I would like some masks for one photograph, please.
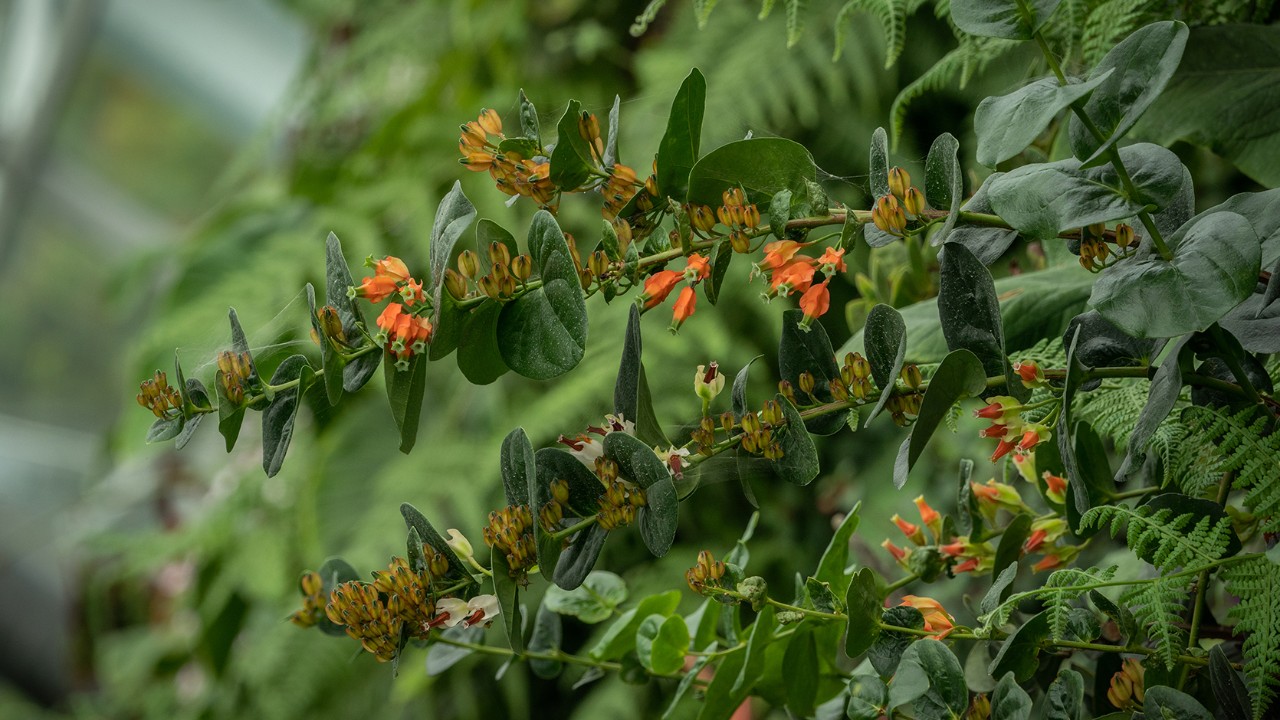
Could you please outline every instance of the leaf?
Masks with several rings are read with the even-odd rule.
[[[785,310],[778,354],[780,379],[788,381],[799,392],[801,374],[807,372],[814,378],[813,396],[820,403],[829,403],[835,400],[830,390],[831,382],[839,382],[840,373],[829,338],[821,325],[816,323],[806,329],[801,326],[803,311],[797,310]],[[821,435],[830,435],[840,430],[845,424],[845,418],[837,413],[806,419],[803,424],[809,432]]]
[[[1177,156],[1167,149],[1145,142],[1121,148],[1119,155],[1131,177],[1138,195],[1131,197],[1124,183],[1111,165],[1088,169],[1075,159],[1025,165],[990,180],[990,206],[1009,224],[1027,236],[1046,240],[1055,239],[1059,233],[1072,229],[1132,217],[1149,204],[1161,209],[1175,204],[1184,186],[1184,168]]]
[[[273,477],[278,473],[284,461],[292,436],[301,394],[312,379],[314,374],[303,355],[294,355],[283,360],[273,374],[269,384],[276,386],[297,381],[293,387],[275,393],[270,405],[262,411],[263,467],[267,477]]]
[[[640,486],[645,492],[646,504],[639,509],[637,521],[646,547],[656,556],[661,557],[671,548],[678,524],[679,500],[669,471],[649,446],[635,437],[622,432],[613,432],[604,437],[604,455],[618,463],[621,475]]]
[[[411,451],[416,442],[425,391],[426,368],[428,364],[428,359],[419,354],[412,357],[407,370],[399,370],[388,352],[389,357],[384,366],[385,383],[393,417],[400,432],[400,452],[407,454]]]
[[[536,614],[528,649],[530,653],[545,654],[559,649],[563,641],[562,617],[541,604]],[[535,676],[544,679],[554,679],[563,671],[564,663],[559,661],[536,658],[529,658],[529,666]]]
[[[683,619],[677,616],[650,615],[643,620],[636,632],[636,652],[641,664],[652,673],[662,675],[672,675],[682,669],[690,640],[689,631]]]
[[[546,608],[561,615],[571,615],[588,624],[596,624],[610,618],[620,604],[626,600],[628,593],[625,583],[618,575],[607,571],[592,571],[585,578],[581,585],[571,591],[554,586],[549,586],[543,599],[543,603]]]
[[[1166,686],[1155,686],[1146,689],[1143,705],[1143,714],[1149,718],[1172,718],[1176,720],[1213,720],[1213,716],[1195,699],[1185,693]]]
[[[755,361],[760,359],[764,355],[756,355],[741,368],[735,376],[731,391],[732,408],[736,419],[740,419],[749,409],[746,396],[749,368]]]
[[[741,187],[747,195],[749,202],[766,203],[781,191],[803,186],[805,180],[816,181],[816,166],[808,150],[796,142],[782,138],[751,138],[728,143],[708,153],[692,167],[688,177],[688,202],[716,207],[722,204],[722,192],[731,187]]]
[[[897,488],[903,487],[910,471],[922,453],[929,439],[955,403],[963,399],[980,396],[986,389],[986,375],[980,361],[971,351],[961,349],[948,354],[930,380],[916,421],[909,435],[900,446],[894,467],[894,483]]]
[[[529,250],[540,273],[542,285],[526,292],[504,306],[498,320],[498,338],[503,360],[520,375],[538,380],[548,380],[568,372],[580,362],[584,354],[588,331],[588,322],[580,282],[565,238],[553,216],[541,209],[534,217],[528,235]]]
[[[342,375],[343,361],[322,328],[317,312],[316,300],[314,287],[310,283],[306,283],[305,288],[310,314],[310,321],[315,337],[320,342],[322,365],[323,381],[326,391],[326,398],[331,406],[335,404],[341,399],[343,389],[343,379]]]
[[[1032,701],[1028,693],[1019,686],[1012,673],[1006,673],[997,684],[990,698],[992,720],[1030,720],[1032,708]]]
[[[643,620],[654,615],[666,617],[675,612],[680,600],[680,591],[673,590],[642,598],[637,606],[621,614],[606,630],[589,652],[589,657],[600,661],[617,659],[632,651],[635,646],[636,632]]]
[[[330,557],[325,560],[317,571],[321,578],[322,584],[321,593],[322,597],[328,598],[335,587],[343,583],[360,579],[360,574],[348,563],[340,557]],[[321,617],[317,627],[325,634],[335,636],[346,636],[346,626],[334,624],[326,615]]]
[[[969,350],[980,362],[986,377],[1004,375],[1011,378],[1012,373],[1005,355],[1005,340],[998,298],[991,274],[966,247],[953,244],[944,249],[941,260],[938,310],[943,334],[950,350]],[[1021,389],[1021,383],[1008,383],[1009,394],[1018,396]]]
[[[916,636],[883,628],[867,652],[867,658],[880,676],[887,677],[895,673],[905,649],[916,640]],[[923,629],[924,619],[919,610],[910,606],[895,606],[884,610],[880,621],[885,625],[917,630]]]
[[[1039,28],[1045,24],[1058,6],[1060,0],[953,0],[951,7],[951,16],[957,27],[971,35],[1017,40],[1029,40]]]
[[[166,441],[175,438],[181,431],[185,421],[181,415],[175,415],[175,416],[156,419],[149,428],[146,437],[146,442],[149,444]]]
[[[980,607],[981,614],[988,615],[1007,599],[1017,575],[1018,567],[1017,558],[1008,563],[994,581],[991,587],[981,600]],[[1020,515],[1016,517],[1025,517],[1025,515]]]
[[[1082,109],[1102,135],[1100,140],[1076,117],[1072,118],[1069,128],[1069,135],[1073,153],[1088,165],[1101,156],[1128,132],[1162,92],[1171,79],[1181,60],[1188,36],[1187,26],[1179,21],[1155,22],[1134,32],[1112,49],[1091,71],[1089,81],[1111,71],[1111,74],[1095,89]]]
[[[1001,567],[1007,570],[1010,565],[1016,565],[1022,554],[1022,549],[1025,542],[1030,535],[1033,519],[1030,515],[1023,513],[1015,516],[1009,523],[1005,531],[1001,536],[996,550],[993,567]],[[1008,596],[1012,589],[1011,583],[998,591],[999,599],[1002,603]]]
[[[579,125],[583,110],[580,102],[572,99],[557,124],[557,141],[550,158],[549,180],[559,188],[566,191],[578,188],[590,179],[595,162],[590,145],[579,131]]]
[[[1117,604],[1096,590],[1090,590],[1088,594],[1090,599],[1096,607],[1115,623],[1122,636],[1123,642],[1132,643],[1137,636],[1138,628],[1135,618],[1128,608]]]
[[[1247,687],[1239,674],[1231,666],[1221,646],[1216,644],[1209,652],[1209,672],[1212,694],[1218,701],[1218,711],[1223,720],[1252,720],[1251,701]]]
[[[573,542],[562,551],[555,565],[551,580],[560,589],[571,590],[580,586],[593,569],[609,533],[597,525],[593,526],[577,534]]]
[[[502,308],[497,302],[485,302],[464,314],[458,341],[457,365],[469,382],[476,385],[486,385],[495,381],[509,370],[502,358],[497,333],[497,327]]]
[[[500,467],[507,504],[511,506],[527,505],[530,501],[530,488],[536,481],[536,463],[533,448],[523,428],[517,427],[504,438],[501,448]],[[541,508],[531,508],[535,513]]]
[[[1191,220],[1167,241],[1173,256],[1169,262],[1154,254],[1130,259],[1104,271],[1094,286],[1090,304],[1104,317],[1125,332],[1136,337],[1173,337],[1193,331],[1203,331],[1250,295],[1256,286],[1260,259],[1260,242],[1249,221],[1233,212],[1218,212]]]
[[[1251,225],[1262,244],[1262,254],[1260,267],[1270,267],[1280,260],[1280,188],[1255,193],[1242,193],[1232,196],[1228,200],[1201,213],[1192,218],[1193,222],[1212,214],[1224,211],[1236,213],[1244,217]]]
[[[861,500],[848,511],[833,535],[820,559],[813,577],[821,582],[829,583],[835,593],[839,595],[845,592],[853,576],[846,572],[851,539],[860,522]]]
[[[536,480],[533,487],[535,492],[531,493],[531,503],[539,509],[550,500],[549,486],[554,480],[563,479],[568,484],[569,496],[568,509],[580,517],[590,516],[598,510],[598,499],[603,492],[603,488],[596,475],[571,453],[559,447],[539,448],[535,453]]]
[[[716,305],[719,299],[722,286],[735,254],[728,238],[721,238],[714,246],[710,253],[710,275],[703,287],[704,292],[708,300],[712,305]]]
[[[964,679],[963,670],[958,659],[947,645],[941,642],[917,641],[905,651],[893,684],[890,688],[890,698],[894,697],[893,688],[905,674],[920,672],[928,686],[927,691],[912,701],[912,708],[916,718],[923,720],[927,718],[956,718],[963,714],[968,704],[968,692]]]
[[[807,7],[809,0],[786,0],[786,14],[787,48],[794,47],[802,37],[805,19],[804,11]]]
[[[448,570],[444,577],[450,580],[457,580],[468,577],[467,570],[452,549],[421,512],[409,503],[402,503],[400,507],[401,514],[405,521],[407,529],[415,531],[424,543],[443,556],[448,564]]]
[[[813,626],[803,623],[787,645],[782,664],[786,674],[786,684],[787,707],[798,717],[808,717],[814,714],[816,701],[819,688],[820,673],[817,643],[814,636]]]
[[[1064,345],[1067,349],[1067,367],[1063,390],[1059,420],[1059,431],[1055,433],[1056,444],[1069,482],[1068,492],[1072,497],[1067,506],[1080,516],[1092,506],[1077,456],[1072,434],[1071,405],[1075,393],[1081,384],[1085,371],[1075,356],[1081,332],[1078,327],[1068,343],[1064,337]],[[1078,522],[1071,522],[1072,528],[1079,527]]]
[[[1085,511],[1108,501],[1115,490],[1115,480],[1112,473],[1107,450],[1099,434],[1086,422],[1076,423],[1073,455],[1078,476],[1078,483],[1072,482],[1067,491],[1066,516],[1073,533],[1081,538],[1091,537],[1096,532],[1095,528],[1082,526],[1080,521]]]
[[[426,291],[433,303],[432,326],[439,328],[445,272],[452,258],[454,246],[463,233],[476,218],[476,210],[461,189],[460,182],[456,181],[450,191],[445,195],[437,209],[433,223],[429,253],[430,276]]]
[[[656,418],[642,362],[642,339],[639,306],[631,305],[614,392],[614,413],[635,423],[635,435],[652,446],[671,446]]]
[[[182,395],[184,399],[184,407],[187,402],[196,407],[211,408],[212,404],[207,390],[201,381],[195,378],[190,378],[183,380],[180,368],[178,368],[179,387],[183,388]],[[185,418],[183,426],[175,439],[175,450],[182,450],[192,438],[205,417],[204,413],[195,413]],[[175,366],[177,361],[175,352]]]
[[[365,324],[362,312],[346,294],[353,283],[348,265],[342,252],[340,240],[331,231],[326,238],[326,302],[337,309],[344,335],[350,340],[362,337]],[[365,385],[373,375],[382,359],[380,352],[369,352],[348,361],[341,369],[342,387],[347,392],[355,392]]]
[[[1083,677],[1077,671],[1070,669],[1062,669],[1047,691],[1043,715],[1045,720],[1082,720],[1084,685]]]
[[[1053,77],[1040,78],[1012,93],[998,97],[988,97],[979,104],[973,119],[977,143],[976,159],[983,165],[993,168],[1002,162],[1016,156],[1034,142],[1057,116],[1074,102],[1086,97],[1113,73],[1109,70],[1089,80],[1063,86]]]
[[[535,106],[526,95],[522,88],[518,93],[520,129],[523,136],[535,140],[539,139],[540,132],[538,115]]]
[[[883,681],[879,677],[866,673],[854,674],[848,684],[849,697],[846,709],[847,717],[851,720],[877,720],[886,714],[888,707],[888,689]]]
[[[743,664],[732,687],[732,693],[749,693],[763,674],[766,648],[773,638],[777,623],[773,606],[765,606],[757,615],[751,629],[743,655]]]
[[[1180,366],[1184,350],[1192,336],[1188,335],[1175,342],[1152,378],[1148,397],[1129,436],[1125,457],[1115,477],[1117,483],[1123,482],[1141,466],[1146,456],[1146,448],[1157,428],[1165,419],[1178,400],[1183,384]]]
[[[1079,328],[1080,334],[1074,357],[1084,368],[1107,367],[1130,367],[1148,365],[1158,350],[1160,343],[1152,340],[1135,338],[1123,332],[1094,309],[1072,319],[1063,337],[1064,347]],[[1083,389],[1090,390],[1100,386],[1101,380],[1093,380],[1083,385]]]
[[[656,160],[657,166],[657,179],[659,190],[668,197],[679,199],[685,197],[689,186],[691,171],[699,157],[701,133],[706,95],[706,82],[701,72],[695,67],[684,80],[673,101],[665,132],[660,142]]]
[[[1017,682],[1024,683],[1030,680],[1039,666],[1040,644],[1049,637],[1050,632],[1047,614],[1042,612],[1036,615],[1013,632],[1003,643],[989,670],[991,676],[1001,676],[1011,672]]]
[[[816,447],[811,436],[804,426],[804,422],[796,408],[782,394],[777,394],[774,399],[781,407],[787,425],[786,430],[780,441],[783,451],[783,457],[773,463],[773,467],[783,480],[796,485],[806,486],[816,478],[820,470]]]
[[[896,385],[896,380],[903,368],[906,349],[906,325],[901,314],[890,306],[882,303],[874,306],[868,314],[863,334],[867,360],[874,380],[881,391],[877,402],[868,416],[864,426],[869,427],[870,423],[883,409]]]
[[[854,658],[870,649],[877,641],[881,632],[880,624],[883,598],[877,585],[874,572],[868,568],[862,568],[853,577],[849,585],[845,600],[848,621],[845,640],[845,652],[850,658]]]
[[[504,626],[510,648],[514,653],[519,654],[525,650],[522,633],[522,614],[518,599],[519,595],[518,584],[512,576],[504,552],[494,550],[491,554],[491,565],[493,592],[498,599]]]
[[[695,681],[712,659],[710,656],[704,655],[699,657],[685,673],[672,696],[669,704],[662,716],[662,720],[667,720],[673,716],[681,700],[685,697]],[[710,651],[714,651],[717,646],[713,644]]]
[[[946,241],[955,225],[963,198],[963,176],[958,159],[958,142],[954,136],[949,133],[943,133],[932,144],[926,158],[925,171],[925,194],[927,202],[935,208],[948,210],[948,214],[941,227],[930,235],[931,245],[938,246]]]
[[[474,650],[468,647],[462,647],[440,643],[435,643],[429,646],[426,661],[426,672],[429,677],[441,675],[459,662],[472,654]],[[467,627],[461,625],[441,631],[442,636],[459,643],[478,644],[483,642],[484,629],[480,627]]]
[[[750,690],[737,689],[737,679],[745,664],[745,653],[737,652],[725,657],[720,663],[710,683],[705,689],[701,708],[697,716],[697,720],[727,720],[745,699]]]

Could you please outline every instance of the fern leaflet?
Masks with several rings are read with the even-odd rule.
[[[1224,568],[1221,573],[1229,591],[1240,598],[1240,603],[1230,611],[1230,616],[1238,621],[1234,631],[1250,633],[1243,642],[1244,670],[1250,689],[1255,720],[1261,718],[1276,696],[1280,680],[1280,603],[1276,600],[1280,595],[1280,566],[1265,557],[1257,557]]]
[[[1085,528],[1109,525],[1110,536],[1115,537],[1122,526],[1127,526],[1126,537],[1129,548],[1136,554],[1162,570],[1184,567],[1199,567],[1216,561],[1225,551],[1229,542],[1231,530],[1229,518],[1225,516],[1213,524],[1210,517],[1187,513],[1173,516],[1173,509],[1165,508],[1153,512],[1149,506],[1133,508],[1120,505],[1106,505],[1092,508],[1082,516],[1081,523]]]
[[[1264,531],[1275,532],[1280,529],[1280,432],[1272,432],[1269,415],[1252,406],[1234,414],[1219,409],[1195,406],[1182,412],[1182,420],[1190,430],[1189,443],[1204,448],[1213,448],[1218,460],[1215,467],[1218,472],[1235,472],[1234,488],[1247,490],[1244,503],[1254,514],[1263,518],[1262,526]]]
[[[884,34],[886,47],[885,68],[890,69],[905,48],[905,32],[907,11],[905,0],[849,0],[840,9],[835,22],[835,49],[833,60],[839,59],[844,48],[847,22],[856,12],[868,12],[876,18]]]
[[[1189,578],[1185,576],[1169,576],[1144,584],[1132,586],[1122,594],[1121,601],[1131,609],[1138,624],[1145,629],[1149,638],[1156,643],[1156,655],[1163,660],[1167,668],[1172,669],[1187,642],[1186,631],[1180,626],[1184,606],[1188,599]]]
[[[1115,576],[1116,565],[1103,569],[1091,568],[1087,570],[1075,569],[1064,569],[1053,572],[1039,592],[1045,602],[1053,641],[1058,641],[1065,637],[1072,603],[1084,593],[1088,591],[1088,586],[1108,582]]]

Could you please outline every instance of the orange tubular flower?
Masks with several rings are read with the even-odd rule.
[[[895,560],[900,563],[904,562],[909,554],[907,550],[894,545],[890,540],[886,538],[881,545],[885,549],[892,555]]]
[[[804,314],[804,323],[806,324],[820,317],[828,312],[830,305],[830,296],[827,285],[829,281],[825,281],[820,284],[814,285],[804,292],[799,303],[800,307]]]
[[[672,332],[678,330],[681,325],[695,312],[697,295],[695,289],[691,286],[685,286],[677,299],[674,308],[673,315]]]
[[[954,628],[954,618],[948,614],[938,601],[931,598],[909,595],[905,595],[900,605],[913,607],[920,611],[924,619],[924,629],[929,632],[935,633],[932,637],[940,640],[946,637]]]
[[[891,520],[908,539],[915,545],[924,545],[925,541],[924,535],[922,530],[919,526],[902,519],[898,514],[892,516]]]
[[[1046,497],[1050,500],[1059,504],[1065,503],[1065,494],[1067,486],[1067,482],[1065,478],[1054,475],[1046,470],[1041,476],[1046,484]]]
[[[783,295],[788,295],[792,292],[806,292],[810,287],[816,270],[813,258],[807,257],[802,257],[791,261],[774,271],[771,281],[771,287],[774,292]]]
[[[845,272],[847,269],[847,265],[843,258],[845,251],[842,249],[828,247],[817,261],[823,272],[829,274],[836,272]]]
[[[941,528],[941,515],[926,502],[923,495],[917,497],[914,501],[919,511],[922,522],[936,537]]]
[[[502,122],[497,112],[492,109],[485,109],[479,115],[477,122],[482,129],[489,135],[501,135],[502,131]]]
[[[644,291],[640,297],[646,310],[653,308],[662,303],[683,278],[683,273],[673,270],[662,270],[646,278]]]
[[[705,256],[696,253],[691,255],[687,259],[687,265],[683,275],[688,279],[694,281],[698,281],[706,278],[710,272],[709,262]]]
[[[781,268],[789,262],[804,245],[792,240],[782,240],[769,243],[764,246],[765,256],[758,266],[762,270],[766,271]]]
[[[1046,555],[1042,560],[1034,564],[1032,567],[1033,572],[1039,572],[1055,568],[1063,564],[1062,559],[1056,555]]]

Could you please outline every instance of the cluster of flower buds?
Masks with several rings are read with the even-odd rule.
[[[1097,273],[1119,260],[1130,256],[1136,251],[1134,230],[1131,226],[1122,223],[1116,226],[1114,233],[1114,241],[1119,249],[1119,253],[1113,253],[1107,242],[1105,228],[1102,224],[1091,225],[1083,229],[1079,252],[1079,262],[1083,267],[1092,272]]]
[[[293,624],[303,628],[312,627],[319,623],[325,616],[326,598],[323,593],[323,582],[321,576],[315,572],[307,572],[300,578],[299,587],[303,597],[303,607],[292,614],[289,619]]]
[[[986,693],[977,693],[973,697],[967,710],[964,716],[965,720],[990,720],[991,716],[991,702]]]
[[[1025,423],[1021,413],[1025,408],[1018,399],[1008,396],[996,396],[986,399],[987,405],[974,412],[975,417],[990,420],[992,424],[978,433],[983,437],[997,440],[997,446],[990,459],[993,463],[1013,451],[1021,454],[1030,453],[1037,445],[1051,438],[1051,430],[1041,423]]]
[[[643,185],[638,180],[635,170],[622,164],[614,164],[607,179],[600,189],[604,199],[604,204],[602,212],[605,219],[615,220],[622,210]]]
[[[664,302],[674,289],[683,281],[688,282],[677,298],[673,310],[672,333],[677,332],[680,327],[695,311],[697,297],[695,287],[710,275],[710,265],[708,259],[703,255],[695,253],[686,257],[686,268],[682,271],[666,269],[654,273],[645,279],[644,290],[637,300],[647,311]]]
[[[254,373],[250,354],[246,352],[223,351],[218,354],[216,361],[218,369],[216,374],[215,381],[220,389],[221,395],[234,405],[238,406],[244,403]]]
[[[638,509],[646,504],[646,498],[644,490],[638,486],[620,477],[617,463],[609,458],[601,457],[596,460],[596,473],[604,487],[604,491],[597,500],[598,506],[597,524],[603,529],[610,530],[629,525],[634,522]]]
[[[748,202],[742,190],[736,187],[725,190],[722,195],[722,205],[716,209],[713,218],[709,207],[695,207],[690,210],[691,221],[694,228],[706,233],[711,231],[717,221],[722,225],[729,229],[729,242],[734,252],[747,253],[751,248],[751,240],[760,225],[761,215],[756,205]]]
[[[781,444],[775,435],[774,429],[785,421],[781,406],[776,399],[766,400],[759,414],[748,412],[742,416],[740,424],[742,432],[741,439],[741,447],[748,453],[760,455],[767,459],[776,461],[782,458],[784,454]]]
[[[564,511],[568,504],[569,498],[569,489],[567,481],[561,478],[552,481],[548,487],[552,497],[539,510],[539,521],[543,529],[548,533],[557,531],[564,516]]]
[[[726,573],[726,566],[724,562],[715,560],[709,550],[701,550],[698,555],[696,564],[686,571],[686,579],[689,586],[695,593],[704,594],[708,587],[718,588],[722,587],[721,582]]]
[[[1125,658],[1122,664],[1121,670],[1113,674],[1106,694],[1109,702],[1117,708],[1123,711],[1138,711],[1143,707],[1145,696],[1145,669],[1139,661],[1133,658]]]
[[[840,382],[831,384],[830,389],[835,399],[840,401],[857,400],[865,400],[874,388],[872,382],[869,362],[859,353],[850,352],[845,354],[840,372]]]
[[[393,557],[386,571],[374,571],[373,587],[386,598],[386,607],[390,614],[398,618],[413,638],[426,639],[433,624],[436,608],[431,592],[431,583],[436,576],[430,566],[421,570],[414,570],[405,558]],[[448,565],[441,554],[440,559],[446,572]]]
[[[895,166],[889,170],[888,181],[890,192],[877,200],[872,211],[872,222],[881,231],[896,236],[904,236],[908,227],[908,215],[916,219],[922,219],[925,213],[926,205],[923,193],[911,184],[911,179],[906,170]]]
[[[172,410],[180,413],[182,409],[182,400],[179,391],[168,384],[166,375],[163,371],[157,370],[153,377],[140,383],[140,393],[135,397],[140,406],[148,409],[158,418],[164,418]]]
[[[936,599],[912,595],[905,595],[899,606],[913,607],[921,612],[924,620],[923,629],[927,632],[932,633],[931,637],[942,640],[955,629],[955,620]]]
[[[315,313],[317,322],[311,331],[311,338],[315,344],[320,345],[325,342],[333,342],[335,347],[344,348],[349,347],[339,314],[336,308],[331,305],[324,305],[316,309]],[[320,328],[320,333],[316,332],[316,327]]]
[[[397,653],[403,619],[389,608],[374,585],[349,580],[333,589],[326,607],[327,617],[334,623],[345,627],[345,632],[359,643],[380,662],[388,662],[394,659]]]
[[[469,250],[462,251],[457,258],[457,268],[447,268],[445,272],[445,287],[453,297],[460,300],[483,295],[497,301],[508,300],[514,296],[518,288],[528,280],[532,272],[532,258],[525,253],[513,257],[507,244],[495,241],[488,246],[489,272],[481,274],[479,255]]]
[[[497,553],[502,553],[513,578],[523,579],[531,567],[536,564],[536,543],[533,533],[533,517],[529,505],[508,506],[508,507],[490,512],[487,525],[483,531],[483,541]]]
[[[500,151],[499,146],[504,139],[501,120],[495,110],[487,109],[482,111],[477,119],[461,126],[462,134],[459,141],[460,162],[473,172],[488,171],[499,190],[510,196],[522,196],[531,198],[541,206],[551,207],[557,199],[559,189],[549,180],[550,162],[548,156],[540,154],[527,158],[518,151]]]

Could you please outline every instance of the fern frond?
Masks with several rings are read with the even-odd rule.
[[[695,15],[697,25],[700,29],[705,27],[711,13],[719,0],[694,0],[693,5],[694,5]]]
[[[1280,681],[1280,601],[1280,566],[1265,557],[1258,557],[1225,567],[1221,573],[1229,591],[1240,598],[1240,604],[1230,610],[1229,616],[1237,620],[1235,633],[1248,632],[1243,644],[1244,672],[1249,685],[1255,720],[1262,718],[1276,696]]]
[[[961,88],[970,76],[1020,44],[1014,41],[991,38],[965,37],[959,46],[946,54],[928,70],[901,90],[891,106],[890,115],[890,128],[892,144],[896,146],[904,128],[909,104],[927,93],[942,90],[958,79]]]
[[[1216,449],[1211,442],[1205,442],[1180,419],[1171,417],[1160,425],[1151,438],[1149,449],[1161,458],[1164,485],[1176,485],[1184,494],[1194,497],[1214,497],[1223,474]]]
[[[1119,450],[1127,448],[1128,439],[1149,396],[1149,382],[1125,382],[1113,387],[1105,386],[1092,392],[1080,393],[1073,409],[1074,418],[1088,422],[1099,436],[1111,439]]]
[[[1180,417],[1189,429],[1189,442],[1211,450],[1217,458],[1216,470],[1235,473],[1234,489],[1247,489],[1244,504],[1257,516],[1261,517],[1263,530],[1269,532],[1280,530],[1280,432],[1275,432],[1268,414],[1252,407],[1234,413],[1214,408],[1196,406],[1185,409]]]
[[[1059,570],[1052,573],[1039,593],[1045,604],[1053,640],[1057,641],[1065,638],[1072,603],[1087,591],[1087,586],[1108,582],[1115,576],[1116,565],[1104,569],[1092,568],[1085,570],[1072,568]]]
[[[1215,561],[1226,551],[1232,531],[1229,518],[1225,516],[1214,524],[1208,516],[1197,517],[1193,512],[1174,516],[1171,508],[1165,508],[1152,512],[1150,506],[1130,507],[1119,505],[1105,505],[1092,508],[1082,516],[1081,525],[1087,528],[1108,526],[1112,538],[1117,535],[1122,526],[1126,526],[1126,542],[1133,552],[1163,570],[1185,567],[1198,567]]]
[[[1156,643],[1157,657],[1163,660],[1167,668],[1172,669],[1186,645],[1187,639],[1186,631],[1180,626],[1184,606],[1188,600],[1189,576],[1157,578],[1154,582],[1132,586],[1122,594],[1121,601],[1131,609],[1138,624],[1146,630],[1148,638]]]
[[[1092,66],[1123,38],[1146,23],[1153,8],[1165,5],[1164,0],[1107,0],[1093,9],[1086,18],[1081,35],[1081,50],[1086,64]]]
[[[906,0],[849,0],[841,8],[835,21],[835,29],[836,33],[834,59],[839,59],[844,48],[846,27],[853,15],[858,12],[866,12],[874,16],[884,33],[886,50],[885,61],[885,70],[892,67],[905,47],[905,34],[907,11]]]

